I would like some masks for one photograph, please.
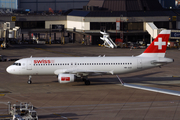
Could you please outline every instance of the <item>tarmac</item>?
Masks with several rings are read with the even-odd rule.
[[[27,84],[28,76],[19,76],[8,74],[5,69],[15,61],[9,61],[5,62],[0,62],[0,119],[7,119],[7,102],[10,101],[11,103],[22,102],[31,102],[35,107],[40,120],[180,120],[180,97],[171,95],[135,89],[121,86],[119,81],[115,75],[91,76],[89,78],[91,85],[84,85],[84,81],[78,80],[72,83],[62,84],[58,83],[57,76],[32,76],[32,84]],[[101,55],[112,56],[135,56],[140,54],[146,49],[121,49],[123,48],[112,49],[95,46],[86,46],[78,44],[72,44],[71,43],[64,45],[59,44],[45,45],[13,45],[9,48],[4,50],[0,50],[0,54],[5,56],[8,59],[19,59],[32,56],[33,57],[50,57],[81,56],[97,56]],[[146,86],[166,89],[180,91],[180,51],[177,49],[169,49],[166,53],[166,57],[172,58],[176,61],[173,63],[162,66],[162,68],[155,68],[137,72],[119,75],[123,81],[127,83]]]

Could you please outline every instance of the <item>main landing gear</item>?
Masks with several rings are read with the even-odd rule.
[[[90,85],[90,81],[86,78],[82,78],[83,82],[84,80],[85,85]]]
[[[90,85],[90,81],[88,80],[83,81],[85,82],[85,85]]]
[[[30,74],[29,79],[27,82],[29,84],[33,83],[32,82],[31,80],[32,76]]]

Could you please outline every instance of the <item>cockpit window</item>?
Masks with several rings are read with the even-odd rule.
[[[21,66],[21,63],[15,63],[12,65]]]

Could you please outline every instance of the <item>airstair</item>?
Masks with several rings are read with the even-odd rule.
[[[110,37],[109,34],[104,31],[105,32],[101,32],[100,30],[100,33],[104,36],[99,38],[104,41],[103,45],[106,47],[111,48],[117,48],[117,46]]]

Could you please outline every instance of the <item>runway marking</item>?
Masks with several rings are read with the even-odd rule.
[[[60,106],[46,107],[39,107],[42,109],[46,109],[51,108],[49,109],[55,108],[57,109],[60,108],[58,109],[63,108],[69,107],[69,108],[84,107],[94,107],[95,106],[100,107],[109,106],[113,106],[122,105],[123,107],[124,103],[114,103],[112,104],[101,104],[95,105],[97,104],[91,105],[80,105],[66,106]],[[128,103],[130,102],[126,103],[126,106],[137,105],[138,106],[142,106],[142,104],[147,104],[152,102],[157,103],[161,103],[162,105],[162,103],[166,105],[167,103],[176,104],[174,103],[178,102],[178,100],[175,100],[171,101],[157,101],[153,102],[155,101],[143,102],[132,102]],[[149,106],[148,104],[147,106]]]
[[[11,120],[13,118],[11,117],[0,117],[0,120]]]
[[[11,115],[7,114],[0,114],[0,120],[11,120],[12,119]]]
[[[0,116],[8,116],[8,114],[0,114]]]
[[[0,96],[5,96],[5,94],[0,94]]]
[[[8,91],[0,91],[0,96],[5,96],[4,92],[5,93],[12,93]]]
[[[0,104],[3,104],[8,105],[8,103],[6,102],[0,102]]]
[[[12,92],[6,91],[0,91],[0,93],[10,93]]]
[[[180,77],[180,76],[171,76],[174,77]]]

